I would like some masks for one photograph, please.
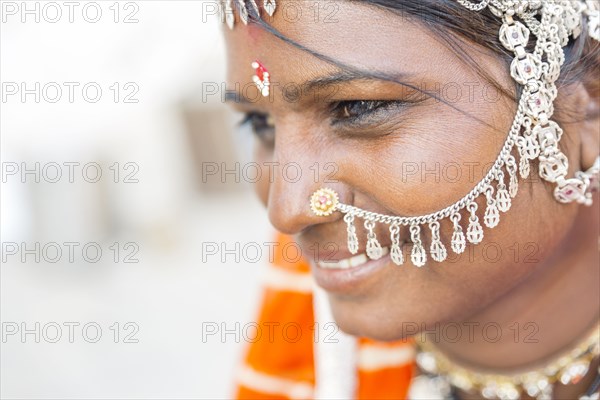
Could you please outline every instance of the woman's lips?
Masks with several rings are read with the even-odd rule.
[[[382,257],[376,260],[369,259],[365,253],[360,254],[335,261],[313,261],[312,266],[313,275],[317,284],[330,293],[345,293],[349,294],[364,291],[383,269],[390,264],[394,265],[389,254],[389,247],[382,247],[383,253]]]

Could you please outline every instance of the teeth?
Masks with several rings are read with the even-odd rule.
[[[340,260],[338,262],[326,261],[319,261],[318,264],[319,267],[329,269],[347,269],[360,266],[365,263],[369,260],[366,254],[362,253],[352,257]],[[385,256],[389,251],[389,247],[382,247],[382,256]]]

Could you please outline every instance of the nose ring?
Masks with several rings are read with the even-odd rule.
[[[314,192],[311,197],[310,202],[310,206],[313,213],[318,216],[328,216],[332,214],[336,209],[339,203],[339,198],[337,193],[333,190],[329,188],[321,188]]]

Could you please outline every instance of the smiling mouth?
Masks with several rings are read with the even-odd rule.
[[[376,259],[370,258],[367,254],[366,249],[362,249],[364,252],[354,255],[348,252],[336,253],[337,258],[333,258],[317,260],[313,258],[311,264],[313,276],[317,284],[331,294],[346,295],[361,293],[367,293],[370,287],[375,287],[381,282],[380,278],[391,271],[388,267],[390,265],[396,265],[392,258],[391,243],[381,243],[381,256]],[[403,250],[405,245],[411,245],[412,242],[405,240],[400,242],[400,246]],[[407,271],[407,269],[399,269],[403,271]]]
[[[371,260],[365,253],[362,253],[357,255],[337,261],[320,261],[316,264],[321,268],[328,269],[348,269],[360,266]],[[381,258],[389,253],[389,247],[382,247],[382,251]]]
[[[316,261],[315,263],[319,268],[333,270],[346,270],[359,267],[371,261],[376,261],[388,255],[390,251],[390,245],[382,246],[382,252],[380,257],[376,259],[369,258],[365,252],[342,259],[337,260],[333,259]],[[401,249],[404,249],[404,245],[412,245],[412,241],[407,238],[401,240],[399,244]]]

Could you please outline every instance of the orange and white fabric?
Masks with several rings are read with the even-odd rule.
[[[309,265],[304,260],[294,263],[287,261],[277,254],[266,279],[262,304],[256,323],[261,327],[272,328],[270,335],[265,333],[248,345],[247,351],[236,378],[236,399],[315,399],[315,388],[324,382],[316,382],[317,374],[315,368],[314,346],[316,346],[313,334],[316,325],[313,307],[313,284]],[[389,342],[378,342],[364,338],[356,338],[355,353],[354,398],[358,400],[395,399],[406,399],[415,368],[413,343],[409,341]],[[278,242],[283,245],[293,242],[291,238],[281,235]]]

